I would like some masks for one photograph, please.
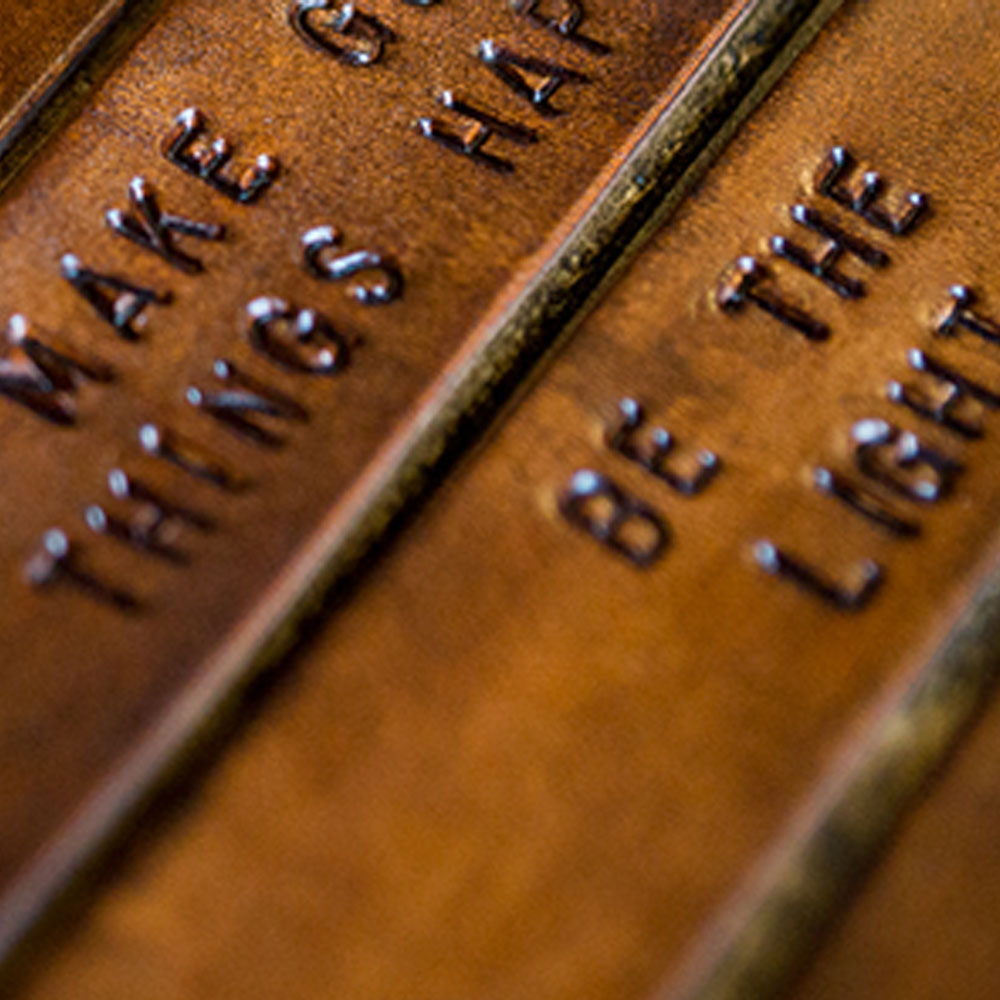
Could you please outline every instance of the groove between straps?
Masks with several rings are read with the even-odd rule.
[[[608,168],[570,217],[578,222],[557,235],[533,261],[539,271],[520,293],[502,297],[406,421],[243,623],[230,636],[194,682],[185,689],[112,777],[46,847],[0,902],[0,968],[8,965],[50,908],[105,860],[153,798],[176,779],[209,735],[238,707],[240,696],[256,676],[274,665],[293,646],[303,623],[321,611],[324,595],[354,572],[407,507],[425,495],[483,430],[545,351],[583,308],[614,264],[672,210],[738,123],[758,102],[842,0],[752,0],[735,6],[686,65],[637,133],[628,156],[617,166]],[[156,6],[163,0],[136,0],[135,9]]]

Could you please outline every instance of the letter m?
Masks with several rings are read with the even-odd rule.
[[[39,340],[28,320],[21,314],[10,319],[6,332],[0,339],[0,394],[24,406],[48,421],[61,425],[73,425],[76,420],[75,396],[80,383],[86,380],[104,383],[112,381],[114,376],[112,368],[100,360],[82,357],[62,347],[51,346]]]

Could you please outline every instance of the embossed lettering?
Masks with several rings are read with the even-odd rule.
[[[265,417],[299,421],[307,420],[307,412],[294,400],[237,369],[232,362],[220,358],[213,364],[213,376],[222,385],[221,389],[205,390],[193,385],[187,389],[186,398],[190,404],[259,444],[275,448],[282,443],[282,439],[253,418]]]
[[[60,529],[51,529],[44,534],[39,550],[25,564],[25,578],[32,585],[40,588],[62,583],[70,584],[103,603],[108,603],[121,610],[135,610],[138,606],[138,601],[133,595],[105,582],[79,565],[79,561],[67,534]]]
[[[586,16],[581,0],[558,0],[550,5],[544,0],[514,0],[513,7],[514,11],[530,20],[535,25],[543,28],[598,55],[608,55],[611,49],[603,43],[580,33],[579,28]],[[559,13],[551,12],[554,7]]]
[[[284,368],[297,373],[319,375],[332,375],[340,373],[349,364],[350,350],[347,339],[332,327],[330,322],[312,310],[299,309],[278,298],[262,297],[251,302],[247,307],[247,314],[250,320],[249,339],[254,348]]]
[[[936,332],[942,336],[956,336],[962,327],[989,343],[1000,344],[1000,324],[993,320],[979,314],[972,308],[976,301],[976,296],[969,287],[962,285],[955,285],[948,290],[953,301],[951,306],[937,323]]]
[[[302,238],[305,265],[312,277],[328,281],[342,281],[366,272],[380,272],[384,280],[370,285],[354,284],[349,291],[360,302],[365,305],[388,304],[400,296],[403,286],[403,277],[398,265],[388,256],[374,251],[362,250],[338,254],[330,253],[342,244],[341,235],[332,226],[321,226],[310,230]]]
[[[734,312],[751,303],[811,340],[818,341],[827,339],[830,333],[829,328],[823,323],[812,318],[808,313],[784,299],[773,286],[768,271],[751,256],[743,256],[737,260],[734,266],[724,275],[716,295],[717,304],[727,312]]]
[[[84,357],[62,346],[54,347],[41,341],[34,335],[27,319],[19,314],[9,321],[0,362],[0,393],[53,423],[72,426],[76,420],[75,394],[81,382],[85,380],[109,384],[114,378],[113,368],[98,359]]]
[[[761,540],[754,545],[753,554],[757,565],[767,573],[790,580],[840,610],[853,611],[861,610],[870,602],[882,580],[882,571],[874,561],[866,559],[859,563],[851,573],[857,579],[846,584],[835,582],[800,559],[781,550],[770,540]]]
[[[843,475],[824,467],[816,467],[813,472],[813,480],[816,487],[822,492],[839,500],[850,509],[899,536],[912,537],[920,533],[919,523],[900,514],[881,497],[865,486]]]
[[[823,237],[823,242],[818,251],[808,251],[793,241],[781,236],[773,236],[769,246],[779,256],[789,261],[806,272],[816,277],[842,297],[857,298],[864,294],[865,288],[863,281],[844,274],[837,266],[840,259],[849,253],[873,268],[883,267],[888,263],[889,257],[875,246],[847,232],[820,213],[802,204],[792,206],[791,214],[794,221]]]
[[[447,149],[465,156],[477,163],[502,173],[512,172],[515,166],[510,162],[483,149],[485,143],[494,135],[520,145],[527,145],[537,142],[538,136],[534,130],[515,122],[506,121],[491,113],[476,107],[456,97],[451,90],[440,93],[438,100],[442,105],[470,122],[463,132],[454,132],[432,117],[420,117],[416,124],[421,134]]]
[[[922,443],[915,433],[902,431],[886,421],[874,417],[856,422],[851,432],[855,447],[855,458],[858,466],[863,473],[906,498],[920,502],[937,502],[949,493],[962,468],[956,460]]]
[[[638,566],[647,567],[657,562],[669,542],[670,534],[666,522],[654,509],[639,499],[628,494],[610,479],[592,470],[580,470],[574,474],[568,487],[559,498],[559,509],[570,523],[591,535],[600,542]]]
[[[262,154],[236,177],[224,173],[232,159],[233,151],[228,141],[221,137],[209,142],[205,141],[206,124],[203,114],[196,108],[188,108],[178,116],[174,127],[164,141],[163,152],[167,159],[185,171],[205,181],[215,189],[236,202],[250,203],[258,199],[277,177],[279,169],[278,161],[270,155]]]
[[[965,437],[976,438],[983,434],[982,415],[983,406],[995,410],[1000,404],[1000,395],[977,381],[967,377],[918,349],[908,351],[908,361],[913,369],[930,377],[932,385],[929,389],[894,380],[889,382],[886,392],[889,398]]]
[[[698,451],[696,455],[697,470],[688,476],[668,467],[666,459],[674,452],[675,443],[671,434],[660,426],[650,430],[647,442],[639,443],[635,439],[646,421],[642,406],[633,398],[624,398],[619,403],[619,420],[607,433],[606,439],[609,446],[631,460],[639,464],[683,495],[693,496],[703,491],[715,477],[722,465],[716,453],[705,450]]]
[[[225,226],[197,222],[161,211],[155,195],[145,179],[137,177],[129,184],[129,196],[133,211],[126,213],[116,209],[106,213],[106,221],[113,231],[161,257],[171,265],[186,273],[193,274],[202,272],[204,268],[200,260],[178,249],[175,243],[175,234],[213,241],[224,239]]]
[[[859,215],[871,224],[896,236],[900,236],[910,232],[925,213],[928,205],[926,195],[914,192],[907,195],[904,208],[894,215],[879,203],[884,183],[876,171],[866,171],[855,181],[850,180],[858,167],[853,157],[845,147],[837,146],[832,149],[818,171],[815,180],[817,191]]]
[[[333,57],[344,64],[354,67],[372,66],[382,58],[386,44],[395,39],[394,33],[375,17],[361,11],[352,3],[339,3],[334,0],[294,0],[289,10],[289,17],[294,30],[308,45]],[[352,44],[343,44],[349,38]]]
[[[214,526],[211,519],[185,506],[167,501],[156,492],[121,469],[115,469],[108,475],[108,486],[112,496],[123,503],[134,505],[136,509],[126,518],[110,512],[100,504],[91,505],[85,512],[85,521],[94,532],[111,536],[136,548],[175,562],[187,562],[187,556],[175,545],[184,525],[203,532],[210,531]]]
[[[243,481],[207,450],[170,429],[150,422],[142,426],[139,432],[139,442],[145,452],[151,456],[161,458],[194,477],[228,491],[237,491],[243,487]]]
[[[100,317],[110,324],[124,340],[137,340],[139,335],[137,327],[143,324],[145,310],[152,304],[168,304],[172,299],[171,292],[161,293],[139,286],[117,277],[100,273],[84,267],[75,255],[67,254],[61,260],[61,274],[83,297]]]
[[[488,68],[516,94],[526,100],[541,115],[552,116],[563,113],[550,104],[550,100],[563,85],[570,82],[581,83],[589,82],[589,78],[583,74],[553,61],[520,54],[498,45],[493,40],[482,40],[478,50],[480,58]],[[537,85],[532,85],[525,74],[539,79]]]

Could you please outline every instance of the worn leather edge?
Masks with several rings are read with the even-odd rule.
[[[48,139],[74,114],[81,108],[88,94],[103,81],[122,55],[127,52],[165,4],[167,0],[109,0],[91,21],[51,64],[46,72],[0,121],[0,194],[27,165]]]
[[[329,608],[329,594],[357,573],[379,544],[479,438],[559,335],[580,315],[617,266],[676,205],[734,129],[842,1],[838,0],[750,0],[736,5],[680,73],[617,163],[612,163],[569,217],[569,221],[523,269],[535,275],[518,294],[500,300],[394,437],[248,617],[113,777],[44,850],[0,903],[0,981],[19,964],[19,954],[54,906],[82,890],[159,794],[175,783],[202,748],[237,714],[242,697],[255,679],[286,657],[310,621]],[[139,0],[139,6],[163,0]]]

